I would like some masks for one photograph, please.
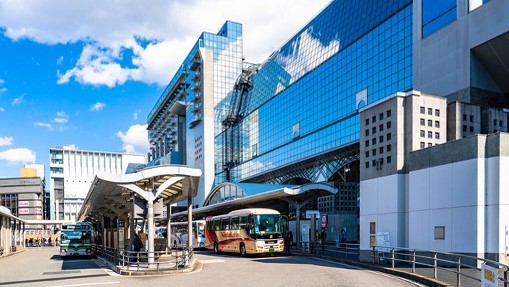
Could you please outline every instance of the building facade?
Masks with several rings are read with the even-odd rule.
[[[145,164],[145,156],[137,154],[129,154],[97,151],[75,150],[60,148],[50,148],[50,196],[51,220],[67,220],[74,221],[76,216],[79,212],[85,198],[95,175],[99,172],[114,174],[122,174],[134,172],[134,170]]]
[[[202,169],[204,180],[200,186],[203,190],[196,202],[200,203],[211,187],[224,182],[299,184],[313,182],[328,183],[338,188],[342,196],[321,198],[309,206],[327,213],[342,212],[354,201],[353,196],[363,206],[363,191],[377,198],[389,187],[393,187],[387,221],[394,223],[391,240],[392,245],[408,246],[409,229],[403,215],[406,189],[403,185],[411,167],[407,160],[414,153],[443,145],[449,136],[448,128],[462,131],[464,125],[458,117],[448,120],[448,105],[459,115],[474,115],[471,134],[490,133],[507,129],[507,121],[504,109],[509,107],[508,71],[509,55],[506,48],[509,42],[509,2],[505,0],[458,0],[436,1],[431,0],[353,1],[335,0],[261,64],[241,67],[241,56],[233,63],[232,74],[214,72],[208,85],[226,86],[209,110],[210,126],[203,118],[195,123],[206,125],[204,132],[200,132],[190,116],[201,99],[189,95],[199,90],[192,79],[200,79],[193,69],[207,63],[204,59],[206,50],[199,47],[203,33],[149,116],[149,133],[160,134],[150,136],[153,147],[151,154],[155,160],[186,164]],[[361,233],[369,222],[360,219],[361,244],[369,243],[372,233]],[[167,137],[179,145],[170,152],[159,152]],[[467,105],[477,106],[479,110],[467,111]],[[468,133],[455,133],[454,138],[463,138]],[[186,124],[179,124],[180,117],[185,117]],[[361,119],[360,110],[367,114]]]
[[[12,215],[24,220],[43,220],[43,199],[44,187],[43,182],[40,177],[34,177],[4,178],[0,179],[0,205],[9,209]]]

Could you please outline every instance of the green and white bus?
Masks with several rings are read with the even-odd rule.
[[[91,254],[93,239],[93,232],[91,224],[86,222],[78,222],[70,224],[63,224],[61,229],[60,252],[60,257],[69,256],[90,256]]]

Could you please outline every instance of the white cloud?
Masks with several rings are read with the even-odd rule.
[[[4,137],[0,137],[0,146],[5,146],[12,145],[13,143],[13,139],[14,141],[13,137],[9,137],[5,136]]]
[[[0,160],[4,160],[8,162],[10,164],[20,164],[31,163],[35,162],[36,158],[36,156],[35,152],[29,149],[25,148],[16,148],[0,152]]]
[[[78,148],[75,144],[71,144],[69,145],[65,145],[64,144],[63,149],[68,150],[78,150]]]
[[[53,131],[54,129],[54,128],[51,123],[37,122],[36,123],[35,121],[34,126],[39,127],[47,128],[48,130]]]
[[[5,93],[7,90],[7,88],[3,87],[0,88],[0,93]]]
[[[138,120],[138,115],[139,111],[138,110],[133,113],[133,118],[134,120]]]
[[[57,123],[58,124],[63,124],[67,123],[69,119],[68,120],[68,115],[64,112],[60,111],[55,114],[55,119],[54,117],[53,122]]]
[[[106,104],[99,102],[96,103],[90,106],[90,111],[100,111],[106,107]]]
[[[11,103],[11,105],[18,105],[22,103],[24,96],[22,96],[24,95],[20,96],[14,99],[13,100]]]
[[[0,85],[5,83],[5,80],[1,79],[0,80]]]
[[[0,112],[4,112],[6,110],[2,107],[0,107]]]
[[[59,65],[61,65],[63,63],[64,57],[62,56],[60,56],[57,60],[56,64]]]
[[[182,0],[153,0],[148,6],[144,1],[128,0],[122,1],[121,5],[116,1],[83,0],[73,1],[59,0],[19,1],[0,0],[0,26],[5,27],[4,35],[14,40],[28,38],[35,42],[52,44],[82,41],[87,43],[74,67],[58,72],[58,83],[63,84],[73,80],[84,84],[114,86],[129,80],[166,85],[202,31],[216,33],[227,19],[244,24],[244,53],[248,62],[262,62],[315,16],[331,0],[288,0],[272,1],[268,0],[248,1],[224,0],[209,1],[205,0],[186,1]],[[131,56],[123,62],[130,62],[129,67],[120,65],[122,58]],[[64,62],[62,57],[57,60],[57,64]],[[133,53],[122,53],[127,50]]]
[[[145,154],[148,152],[149,146],[147,128],[147,124],[143,125],[138,124],[130,126],[127,132],[118,131],[117,136],[122,140],[123,144],[123,148],[125,152],[130,153],[138,153]]]

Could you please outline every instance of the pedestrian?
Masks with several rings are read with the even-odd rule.
[[[340,235],[340,239],[341,247],[342,247],[346,246],[346,242],[347,238],[346,228],[342,228],[341,231]]]
[[[291,255],[291,250],[290,252],[291,247],[290,242],[290,232],[286,232],[288,233],[285,233],[283,238],[284,240],[284,246],[285,254],[287,255]]]
[[[289,231],[288,234],[290,247],[294,246],[293,245],[293,232],[291,231]]]
[[[136,260],[134,259],[138,258],[138,254],[143,246],[142,242],[138,234],[134,232],[134,236],[131,240],[131,246],[132,255],[130,259],[131,262],[135,262]]]

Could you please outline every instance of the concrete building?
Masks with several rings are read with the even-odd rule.
[[[364,204],[364,188],[376,198],[385,192],[390,192],[390,204],[364,214],[387,213],[387,222],[391,222],[391,245],[408,246],[409,231],[405,217],[406,184],[411,165],[408,160],[412,153],[445,144],[449,126],[457,131],[452,138],[503,130],[508,121],[503,111],[509,107],[509,72],[504,67],[509,66],[509,2],[505,0],[451,0],[353,1],[335,0],[329,5],[261,64],[241,67],[242,55],[234,58],[223,67],[232,73],[203,66],[209,77],[201,82],[201,74],[193,71],[202,65],[216,65],[219,60],[207,61],[208,51],[229,52],[232,44],[241,51],[241,32],[231,38],[224,28],[217,34],[202,34],[148,117],[153,162],[183,163],[203,170],[200,194],[194,203],[198,205],[212,188],[226,182],[239,183],[287,184],[326,183],[337,188],[342,197],[328,196],[309,203],[306,207],[328,213],[340,213],[361,191],[360,204]],[[473,115],[472,131],[463,132],[463,119],[447,120],[447,104],[457,102],[450,107],[459,115]],[[208,86],[225,87],[214,99],[213,105],[202,101],[201,94]],[[372,234],[363,232],[370,222],[360,218],[361,243],[365,244]],[[206,35],[228,45],[206,47]],[[162,151],[165,142],[177,143],[170,153]],[[211,108],[202,115],[195,103]],[[360,111],[374,113],[368,117],[361,119]],[[379,225],[373,231],[386,229]],[[406,94],[414,90],[422,92]]]
[[[45,166],[42,164],[25,164],[20,171],[21,177],[37,177],[41,178],[43,186],[43,219],[47,220],[50,219],[50,195],[49,190],[46,189],[45,172]]]
[[[145,163],[145,156],[137,154],[129,154],[99,151],[74,150],[61,148],[50,148],[50,194],[51,220],[75,220],[77,214],[78,214],[92,182],[96,174],[100,172],[119,175],[133,172]]]
[[[42,180],[38,177],[22,177],[18,178],[0,178],[0,205],[1,205],[9,209],[12,215],[24,220],[43,220],[43,198],[44,186]]]

